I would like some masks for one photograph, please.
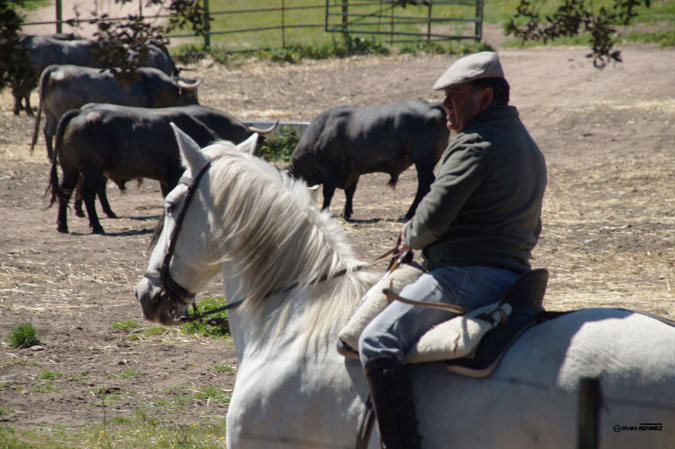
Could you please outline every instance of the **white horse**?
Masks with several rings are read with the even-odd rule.
[[[356,303],[375,281],[375,275],[359,268],[362,262],[355,258],[345,237],[329,217],[316,209],[304,184],[291,180],[266,163],[223,142],[200,150],[185,134],[178,137],[188,176],[193,176],[209,163],[190,203],[167,266],[173,280],[188,291],[197,292],[221,272],[228,303],[246,299],[228,315],[239,362],[236,381],[227,416],[227,448],[353,448],[368,389],[359,362],[343,358],[335,349],[337,335]],[[612,309],[586,309],[532,327],[515,342],[491,377],[476,380],[450,373],[441,363],[411,366],[423,448],[576,448],[578,385],[581,377],[599,377],[603,398],[599,429],[601,448],[673,448],[675,443],[675,327],[638,313]],[[178,212],[185,201],[187,186],[180,184],[167,196],[164,228],[153,251],[146,274],[135,290],[147,319],[175,325],[193,297],[161,294],[158,278]],[[379,446],[379,434],[374,430],[369,447]],[[647,430],[644,423],[661,423],[661,430]]]

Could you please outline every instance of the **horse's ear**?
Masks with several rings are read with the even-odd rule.
[[[182,158],[185,164],[191,167],[201,167],[206,163],[205,159],[198,144],[188,135],[172,122],[170,124],[174,132]]]
[[[254,133],[245,140],[245,141],[237,145],[237,149],[242,152],[247,153],[253,155],[256,148],[257,142],[259,136],[258,133]]]

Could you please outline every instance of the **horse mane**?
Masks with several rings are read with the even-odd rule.
[[[239,309],[244,313],[266,318],[266,332],[283,329],[287,323],[291,302],[288,297],[304,292],[307,297],[303,305],[303,315],[306,319],[305,328],[310,332],[326,334],[345,321],[359,299],[374,282],[374,274],[360,269],[364,264],[353,255],[351,246],[340,228],[327,212],[323,213],[318,210],[304,181],[294,179],[266,162],[251,155],[222,148],[219,157],[215,159],[209,172],[209,182],[214,204],[214,220],[220,221],[212,243],[217,254],[235,270],[234,275],[239,276],[241,292],[247,299]]]

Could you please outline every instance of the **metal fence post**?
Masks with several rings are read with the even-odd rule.
[[[282,42],[282,48],[284,49],[286,48],[285,39],[285,1],[283,0],[281,2],[281,22]]]
[[[427,34],[427,42],[431,41],[431,35],[432,15],[432,7],[433,3],[432,2],[428,2],[428,13]]]
[[[55,4],[56,12],[56,33],[61,33],[62,31],[62,1],[60,0],[56,0]]]
[[[210,48],[210,21],[209,0],[203,0],[204,16],[205,25],[204,32],[204,49],[207,50]]]
[[[483,0],[477,0],[476,7],[476,18],[477,20],[475,26],[475,40],[480,41],[482,37],[482,32],[483,10]]]

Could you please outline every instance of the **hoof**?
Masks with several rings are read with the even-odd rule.
[[[69,233],[68,227],[65,225],[61,225],[60,223],[57,227],[57,231],[61,233]]]
[[[84,212],[81,210],[76,210],[75,213],[76,216],[79,217],[84,218],[85,216]]]
[[[114,212],[110,211],[109,213],[106,213],[107,217],[111,219],[115,219],[119,218]]]
[[[97,227],[92,228],[92,233],[95,234],[101,234],[101,235],[105,234],[104,230],[101,226],[97,226]]]

